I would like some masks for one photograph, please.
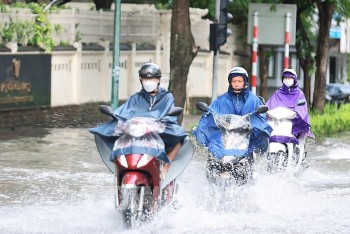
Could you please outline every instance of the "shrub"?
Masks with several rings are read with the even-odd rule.
[[[350,131],[350,104],[343,104],[339,106],[336,104],[331,104],[327,103],[324,109],[323,113],[315,111],[310,111],[310,116],[311,128],[314,134],[320,136],[327,136],[339,132]]]

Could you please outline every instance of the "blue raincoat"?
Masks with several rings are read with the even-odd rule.
[[[161,87],[159,87],[156,95],[154,96],[149,95],[144,89],[133,95],[122,105],[113,112],[119,120],[127,120],[136,117],[152,117],[161,120],[166,126],[165,130],[160,135],[164,142],[166,151],[174,147],[179,142],[185,139],[188,134],[184,130],[178,123],[176,116],[165,116],[174,105],[174,98],[171,92],[168,91]],[[90,129],[89,130],[91,133],[99,135],[108,145],[112,149],[115,141],[118,137],[115,134],[116,121],[111,121]],[[165,152],[159,152],[152,154],[167,162],[170,161]],[[111,155],[110,161],[114,161],[116,155],[115,153]],[[141,152],[127,152],[130,153],[143,153]]]
[[[263,105],[262,101],[247,88],[241,93],[237,94],[229,89],[227,92],[217,98],[209,107],[209,113],[203,113],[197,128],[193,132],[199,144],[209,148],[207,149],[218,158],[228,155],[243,156],[249,156],[256,148],[266,152],[268,145],[268,138],[272,130],[269,124],[267,123],[265,114],[259,114],[253,113],[250,118],[252,130],[250,136],[248,151],[236,150],[225,150],[223,144],[222,133],[216,125],[211,112],[221,115],[226,114],[245,115],[254,112],[259,105]]]

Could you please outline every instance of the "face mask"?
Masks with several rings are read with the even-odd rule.
[[[149,92],[149,93],[155,90],[158,86],[158,82],[150,80],[146,80],[148,81],[144,81],[142,82],[143,88],[147,91],[145,92]]]
[[[283,83],[288,87],[292,86],[294,83],[294,79],[283,79]]]

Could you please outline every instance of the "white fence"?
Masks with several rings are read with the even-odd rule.
[[[53,52],[52,56],[51,79],[51,106],[58,106],[102,101],[107,102],[111,100],[112,74],[112,54],[109,50],[91,51],[87,51],[81,50],[81,46],[77,44],[78,49],[74,51]],[[158,46],[156,50],[141,51],[137,50],[135,42],[130,51],[121,51],[120,58],[120,69],[118,91],[118,96],[119,100],[126,100],[128,97],[141,89],[141,87],[138,75],[138,71],[143,64],[147,62],[155,62],[162,65],[162,61],[156,61],[159,53],[161,58],[163,53]],[[212,84],[212,53],[200,52],[194,60],[190,69],[187,84],[187,91],[188,97],[210,97]],[[228,86],[226,71],[231,68],[230,56],[221,54],[219,75],[220,77],[219,88],[219,93],[225,92]],[[164,71],[161,80],[161,86],[167,88],[169,80],[169,74]]]

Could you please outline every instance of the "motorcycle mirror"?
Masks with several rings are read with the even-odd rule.
[[[302,106],[306,104],[306,100],[302,99],[300,100],[298,100],[297,104],[298,106]]]
[[[203,112],[207,112],[209,108],[209,107],[206,103],[202,102],[198,102],[196,105],[196,106],[199,110]]]
[[[100,112],[106,115],[110,116],[114,119],[116,119],[116,116],[114,115],[112,107],[107,105],[99,105],[99,108]]]
[[[264,113],[266,113],[268,111],[268,107],[265,105],[259,105],[256,109],[256,111],[255,112],[259,114]]]
[[[167,116],[178,116],[183,112],[183,108],[179,107],[172,107],[168,113],[167,112]]]

